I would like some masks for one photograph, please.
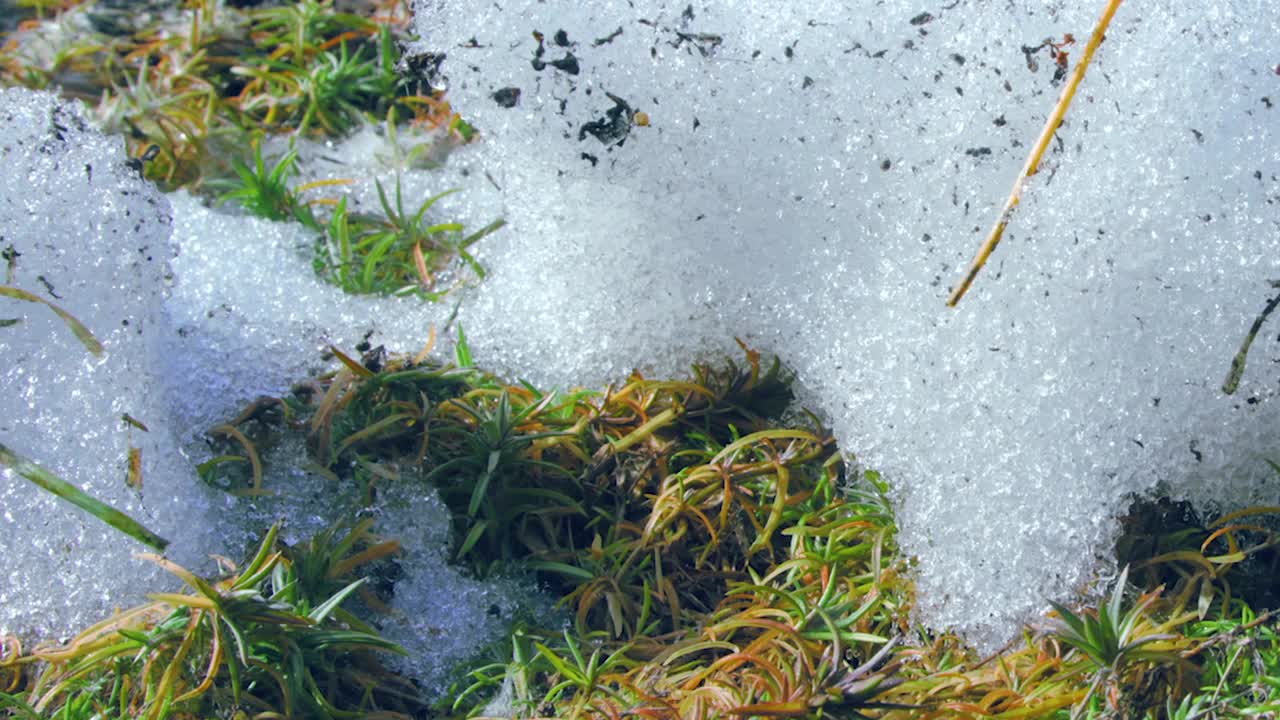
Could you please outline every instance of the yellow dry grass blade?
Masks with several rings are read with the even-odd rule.
[[[412,365],[416,366],[422,364],[428,357],[435,345],[436,341],[436,330],[433,324],[429,329],[429,336],[427,341],[423,348],[415,355],[412,361]]]
[[[1020,198],[1027,179],[1038,171],[1040,160],[1059,127],[1097,48],[1101,43],[1112,18],[1123,0],[1108,0],[1102,15],[1095,28],[1082,56],[1045,125],[1015,182],[1004,207],[987,237],[979,249],[960,283],[952,292],[947,301],[947,306],[954,307],[965,294],[1000,241]]]
[[[0,296],[9,297],[14,299],[46,305],[61,319],[65,322],[79,341],[95,356],[101,356],[104,352],[104,347],[82,323],[69,313],[57,305],[31,293],[15,287],[7,286],[0,286]]]
[[[358,378],[366,379],[374,377],[375,373],[370,370],[358,361],[343,352],[334,346],[330,345],[329,349],[340,362]]]
[[[243,432],[231,425],[225,424],[213,428],[208,431],[208,435],[230,437],[239,443],[245,450],[251,465],[253,487],[247,492],[251,494],[263,494],[263,470],[261,461],[254,444]]]

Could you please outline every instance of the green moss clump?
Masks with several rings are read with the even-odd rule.
[[[742,366],[697,367],[689,380],[650,380],[637,375],[601,392],[544,393],[527,385],[510,385],[473,367],[464,344],[451,365],[369,351],[358,359],[338,352],[339,368],[300,385],[291,397],[256,404],[226,426],[224,457],[238,457],[279,432],[306,435],[313,461],[336,482],[359,486],[349,516],[302,548],[277,547],[273,530],[244,569],[210,582],[173,568],[196,592],[154,596],[154,604],[110,619],[63,647],[22,652],[13,641],[3,667],[14,717],[51,717],[67,708],[114,708],[184,717],[243,708],[296,714],[308,687],[307,716],[344,717],[344,712],[458,716],[500,711],[518,716],[644,717],[1191,717],[1261,712],[1274,703],[1279,656],[1272,613],[1258,614],[1229,590],[1260,582],[1256,566],[1277,542],[1254,518],[1275,511],[1263,507],[1204,524],[1190,514],[1180,526],[1150,520],[1171,513],[1168,504],[1136,508],[1121,544],[1134,571],[1122,575],[1104,609],[1059,609],[1062,623],[1026,631],[1022,642],[992,657],[978,657],[953,635],[929,633],[911,623],[910,562],[896,551],[894,519],[883,482],[873,471],[853,471],[827,431],[812,418],[787,423],[788,378],[777,362],[766,369],[752,352]],[[421,477],[438,488],[453,514],[454,557],[480,575],[518,567],[537,573],[572,617],[565,628],[516,623],[509,638],[462,668],[452,694],[428,711],[411,682],[386,669],[376,652],[396,651],[358,618],[340,610],[340,600],[366,590],[359,575],[394,585],[375,568],[399,548],[354,519],[385,484]],[[261,480],[248,461],[218,463],[206,472],[230,492],[259,491]],[[334,639],[320,644],[329,655],[303,653],[307,632]],[[389,473],[391,467],[420,467],[420,473]],[[1136,596],[1125,575],[1143,583]]]

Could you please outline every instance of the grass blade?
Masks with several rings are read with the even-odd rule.
[[[460,368],[469,368],[473,366],[473,358],[462,325],[459,323],[455,350],[455,363]]]
[[[348,597],[357,589],[367,581],[367,578],[361,578],[348,585],[309,613],[308,617],[317,623],[321,623]]]
[[[101,356],[104,352],[104,347],[82,323],[69,313],[53,303],[31,293],[12,286],[0,286],[0,295],[20,300],[46,305],[67,324],[80,342],[95,356]]]
[[[480,521],[471,528],[463,542],[459,548],[456,555],[459,559],[465,557],[482,537],[488,526],[487,521]]]
[[[59,478],[41,466],[17,454],[0,442],[0,466],[8,466],[18,474],[45,490],[81,508],[100,520],[148,546],[163,551],[169,543],[122,512],[93,498],[71,484]]]
[[[329,350],[342,364],[356,376],[365,379],[371,378],[376,375],[363,365],[337,348],[336,346],[330,345]]]
[[[1231,395],[1237,390],[1244,372],[1246,360],[1250,347],[1265,321],[1280,304],[1280,294],[1268,301],[1262,312],[1254,321],[1239,350],[1233,359],[1229,372],[1222,386],[1224,394]]]
[[[493,233],[505,226],[506,222],[503,218],[494,221],[463,239],[459,245],[459,249],[466,249],[474,244],[488,235]]]
[[[487,466],[472,492],[468,509],[468,516],[474,518],[477,514],[486,497],[490,481],[501,460],[501,451],[495,450],[489,453]]]

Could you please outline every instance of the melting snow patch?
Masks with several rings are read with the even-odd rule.
[[[0,297],[0,317],[7,321],[0,331],[0,355],[6,362],[0,377],[0,441],[104,502],[113,505],[173,542],[168,554],[183,563],[201,557],[188,531],[206,507],[202,494],[190,487],[191,469],[178,452],[168,419],[166,389],[152,377],[165,332],[159,308],[166,291],[167,263],[171,256],[169,202],[127,165],[122,141],[89,129],[80,111],[47,95],[24,90],[0,91],[0,245],[3,249],[4,283],[56,304],[81,321],[106,349],[101,358],[90,354],[61,319],[44,306]],[[114,607],[143,601],[140,588],[157,588],[162,572],[132,555],[146,548],[6,469],[0,473],[0,523],[5,539],[0,555],[0,631],[50,637],[97,621]],[[129,486],[130,448],[141,452],[141,486]]]
[[[429,305],[416,299],[355,296],[318,280],[310,262],[315,236],[298,223],[280,223],[216,211],[183,191],[172,195],[175,240],[182,250],[172,262],[176,283],[165,313],[173,327],[174,351],[167,356],[165,371],[174,385],[200,387],[200,392],[183,394],[176,407],[180,425],[194,434],[225,420],[260,395],[280,396],[293,384],[318,373],[324,366],[323,358],[330,344],[349,352],[363,340],[399,352],[416,352],[427,342],[432,325],[442,323],[450,309],[447,304]]]
[[[1089,35],[1096,8],[1058,3],[965,4],[927,8],[901,3],[696,4],[583,2],[568,10],[529,0],[480,7],[455,0],[420,0],[421,52],[442,51],[451,100],[483,134],[483,142],[454,154],[452,175],[439,185],[406,175],[413,198],[465,185],[445,209],[479,226],[501,213],[511,225],[475,247],[492,274],[459,308],[479,361],[544,386],[598,385],[639,367],[653,373],[680,373],[695,357],[733,352],[735,335],[793,365],[811,404],[831,419],[843,446],[895,482],[904,549],[919,557],[920,615],[934,627],[955,627],[990,648],[1055,599],[1081,589],[1107,556],[1126,497],[1160,486],[1203,503],[1277,502],[1267,458],[1278,456],[1275,327],[1259,335],[1237,394],[1220,391],[1231,358],[1280,277],[1280,146],[1273,106],[1280,93],[1269,39],[1280,35],[1280,16],[1263,0],[1123,8],[992,263],[957,311],[942,302],[991,222],[1062,84],[1052,44]],[[15,90],[0,94],[0,212],[7,283],[56,302],[89,326],[108,352],[94,359],[46,307],[3,299],[0,332],[0,438],[174,540],[178,561],[193,562],[222,541],[187,537],[210,504],[173,439],[203,430],[259,394],[277,394],[312,371],[324,346],[369,342],[414,352],[454,309],[399,299],[354,298],[317,282],[306,257],[313,239],[296,227],[216,213],[185,194],[163,199],[126,166],[121,142],[86,129],[78,113],[44,95]],[[0,479],[5,533],[32,546],[0,553],[0,630],[48,635],[83,624],[156,578],[118,535],[6,472]],[[428,637],[424,589],[439,558],[427,552],[406,583],[404,638]],[[129,447],[143,450],[142,491],[125,484]],[[488,600],[480,590],[453,618],[474,625]],[[371,203],[368,178],[352,197]]]
[[[728,350],[735,334],[793,364],[814,405],[832,419],[842,445],[895,482],[904,549],[919,558],[920,616],[934,627],[955,627],[986,648],[998,645],[1055,599],[1080,590],[1108,555],[1125,499],[1162,483],[1176,494],[1226,505],[1276,499],[1275,480],[1261,459],[1278,454],[1274,327],[1255,344],[1241,391],[1228,397],[1220,389],[1231,359],[1280,275],[1280,147],[1274,50],[1280,16],[1263,0],[1123,7],[1000,248],[958,310],[943,301],[985,233],[1062,86],[1052,44],[1090,35],[1096,3],[949,4],[808,2],[794,3],[582,2],[572,8],[525,0],[486,5],[450,0],[419,0],[416,21],[426,50],[443,53],[451,103],[483,132],[483,143],[462,153],[502,189],[509,229],[485,243],[494,272],[463,313],[478,358],[544,385],[605,382],[638,365],[657,373],[678,372],[698,354]],[[1074,63],[1080,46],[1063,46]]]
[[[449,510],[433,491],[429,493],[407,492],[400,486],[383,494],[378,532],[399,539],[406,550],[402,565],[404,575],[396,582],[391,614],[381,624],[382,635],[406,648],[407,654],[401,661],[406,672],[420,682],[427,697],[444,697],[449,681],[456,680],[455,665],[474,656],[487,645],[502,641],[516,618],[538,622],[551,622],[553,612],[549,597],[537,591],[531,582],[510,578],[473,579],[449,562]]]
[[[122,142],[91,130],[78,110],[44,93],[8,89],[0,94],[0,240],[5,282],[57,304],[82,321],[106,348],[102,358],[93,357],[49,307],[0,297],[0,353],[7,365],[0,379],[0,441],[173,541],[166,555],[197,572],[212,572],[208,552],[238,557],[272,521],[285,520],[281,541],[295,545],[330,527],[352,506],[354,490],[305,471],[309,460],[302,437],[289,433],[261,446],[268,496],[249,498],[211,491],[199,481],[181,447],[205,459],[199,437],[261,395],[278,395],[323,368],[322,354],[329,343],[349,349],[364,340],[398,351],[417,351],[451,308],[407,299],[353,297],[317,280],[308,258],[314,238],[296,226],[216,212],[184,192],[164,198],[127,164]],[[0,547],[0,633],[51,641],[98,621],[113,609],[143,602],[143,593],[175,583],[155,566],[132,557],[142,547],[7,470],[0,474],[0,525],[9,544]],[[373,617],[411,652],[405,663],[429,695],[443,692],[451,666],[501,637],[518,613],[547,611],[533,587],[510,580],[479,583],[447,563],[449,514],[431,491],[407,478],[379,498],[377,532],[398,539],[405,550],[390,617]],[[141,450],[143,485],[130,488],[127,470],[130,447]]]

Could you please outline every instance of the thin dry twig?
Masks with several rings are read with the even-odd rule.
[[[962,281],[952,292],[947,301],[947,306],[954,307],[964,295],[1000,241],[1016,207],[1027,179],[1038,171],[1039,164],[1044,153],[1059,127],[1096,50],[1101,43],[1111,20],[1123,0],[1109,0],[1079,61],[1060,98],[1054,108],[1015,182],[1003,209],[993,227],[972,261]]]

